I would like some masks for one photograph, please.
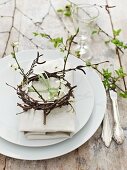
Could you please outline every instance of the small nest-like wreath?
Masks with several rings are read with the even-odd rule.
[[[52,73],[46,72],[44,73],[42,73],[45,78],[50,78],[52,77],[59,80],[62,79],[63,79],[65,83],[66,81],[65,85],[68,89],[67,93],[61,97],[52,101],[45,100],[42,95],[39,94],[39,97],[43,100],[41,101],[36,100],[29,96],[29,94],[25,91],[23,89],[23,85],[19,85],[17,88],[17,94],[19,98],[23,101],[23,104],[18,103],[17,105],[21,107],[25,112],[31,109],[38,110],[43,110],[44,116],[44,124],[46,124],[46,116],[54,109],[59,107],[60,109],[62,106],[69,105],[71,106],[70,99],[72,96],[74,99],[73,90],[76,86],[74,86],[72,87],[70,83],[64,78],[61,78],[61,75],[58,75],[57,72]],[[38,75],[35,75],[28,78],[27,83],[28,85],[31,82],[35,81],[39,81],[39,79]],[[35,88],[34,90],[36,90]]]

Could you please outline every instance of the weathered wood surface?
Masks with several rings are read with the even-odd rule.
[[[11,52],[11,42],[18,41],[19,43],[19,51],[21,50],[35,48],[53,48],[51,44],[46,41],[39,38],[35,38],[31,33],[37,31],[42,31],[50,34],[53,36],[62,36],[66,37],[69,29],[71,32],[71,23],[66,20],[66,22],[60,19],[55,10],[60,7],[66,2],[62,0],[51,0],[53,1],[45,0],[0,0],[0,57],[3,57]],[[48,160],[42,161],[23,161],[9,158],[0,154],[0,170],[64,170],[127,170],[127,100],[119,98],[118,100],[119,104],[121,122],[126,136],[125,141],[122,145],[119,146],[113,141],[110,148],[106,148],[103,143],[100,137],[101,133],[101,126],[98,130],[93,137],[82,146],[74,151],[64,156]],[[112,10],[112,14],[116,28],[122,28],[123,31],[121,36],[126,42],[127,38],[127,31],[126,27],[127,17],[126,12],[127,4],[127,0],[110,0],[112,4],[118,6]],[[101,42],[100,44],[100,39],[95,39],[96,50],[95,52],[96,56],[96,60],[104,59],[101,57],[106,54],[103,47]],[[108,18],[108,17],[101,9],[100,16],[100,25],[110,32],[110,28]],[[127,58],[125,53],[121,58],[122,64],[127,72]],[[105,4],[105,0],[92,0],[88,2],[103,4]],[[111,101],[108,98],[108,111],[112,114]],[[115,60],[115,64],[118,65],[118,60],[116,56]]]

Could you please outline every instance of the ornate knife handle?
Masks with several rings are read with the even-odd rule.
[[[103,124],[102,135],[101,136],[104,143],[106,147],[109,147],[111,143],[113,134],[112,131],[111,124],[110,123],[108,110],[106,108],[106,112],[103,120]]]
[[[119,112],[118,107],[117,99],[112,99],[113,107],[114,122],[114,133],[113,137],[115,141],[119,144],[122,144],[124,140],[124,132],[120,124],[119,116]]]

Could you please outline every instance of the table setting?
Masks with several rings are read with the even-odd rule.
[[[61,169],[88,169],[92,170],[97,169],[126,169],[126,164],[121,163],[126,159],[126,100],[127,96],[126,83],[126,40],[124,24],[120,25],[122,14],[120,17],[120,10],[123,9],[124,3],[106,1],[94,1],[88,2],[72,0],[58,1],[50,0],[36,3],[32,0],[31,7],[28,2],[23,0],[23,4],[18,0],[4,1],[0,3],[1,12],[0,15],[2,27],[0,29],[1,40],[0,79],[0,147],[0,169],[15,169],[24,168],[29,166],[33,169]],[[5,14],[5,8],[11,9]],[[35,167],[32,167],[32,162],[36,163]],[[21,164],[24,159],[25,165]],[[122,10],[123,15],[125,10]],[[40,160],[39,164],[36,162]]]

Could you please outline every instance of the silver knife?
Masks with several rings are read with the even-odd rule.
[[[113,109],[113,113],[114,121],[113,136],[114,140],[118,143],[116,144],[122,144],[124,141],[124,132],[120,124],[119,112],[117,100],[117,93],[115,91],[111,90],[109,90],[111,101],[112,99]]]
[[[101,137],[106,147],[109,147],[111,143],[113,134],[111,125],[109,117],[109,113],[107,109],[106,110],[105,115],[103,120],[103,124],[102,133]]]

